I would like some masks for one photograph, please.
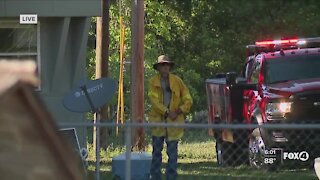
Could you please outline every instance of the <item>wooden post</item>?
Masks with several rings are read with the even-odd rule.
[[[110,4],[109,0],[101,0],[102,6],[102,15],[101,17],[97,17],[96,28],[96,79],[98,79],[104,77],[108,77],[108,69],[109,63],[108,65],[109,59],[108,57],[109,53],[109,41],[110,43],[109,36],[109,12]],[[107,147],[108,128],[100,128],[100,142],[101,148],[102,148],[106,149]],[[108,112],[109,107],[106,105],[101,108],[101,122],[106,122],[109,118],[109,110]],[[94,127],[93,141],[93,145],[94,149],[96,147],[95,140],[95,133],[96,129]]]
[[[138,123],[143,123],[144,119],[144,0],[133,0],[132,3],[132,52],[131,75],[131,122]],[[144,131],[143,127],[134,129],[133,148],[137,148],[140,152],[144,150]]]

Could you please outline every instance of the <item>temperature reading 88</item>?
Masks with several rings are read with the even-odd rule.
[[[265,157],[264,160],[264,164],[271,164],[275,163],[277,159],[275,158],[271,158]]]

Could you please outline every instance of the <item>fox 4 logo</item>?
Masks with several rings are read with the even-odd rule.
[[[283,159],[286,160],[286,159],[291,160],[299,160],[304,162],[308,160],[309,158],[309,153],[305,151],[300,151],[302,152],[283,152]]]

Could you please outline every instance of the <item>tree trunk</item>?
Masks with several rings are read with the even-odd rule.
[[[109,0],[101,0],[102,4],[102,15],[101,17],[97,17],[96,28],[96,79],[98,79],[104,77],[108,77],[109,55],[109,12],[110,4]],[[101,148],[106,149],[107,147],[108,128],[100,128],[100,142]],[[110,111],[108,105],[104,105],[106,106],[101,107],[100,111],[101,113],[101,120],[100,120],[102,123],[107,121],[110,117]],[[96,128],[94,128],[93,141],[93,146],[95,149],[96,145],[95,142],[96,139],[95,134]],[[100,121],[97,119],[95,119],[95,121]]]
[[[144,0],[133,0],[132,3],[132,45],[131,82],[131,121],[135,123],[139,123],[143,124],[144,118]],[[142,126],[138,128],[134,129],[133,149],[136,148],[140,151],[144,151],[144,130]]]

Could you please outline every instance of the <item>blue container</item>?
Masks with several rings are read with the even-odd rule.
[[[131,180],[149,180],[150,175],[149,173],[151,164],[152,156],[152,155],[145,152],[132,152],[131,155]],[[112,174],[116,177],[117,177],[121,179],[125,179],[126,153],[123,153],[113,158],[112,159]]]

